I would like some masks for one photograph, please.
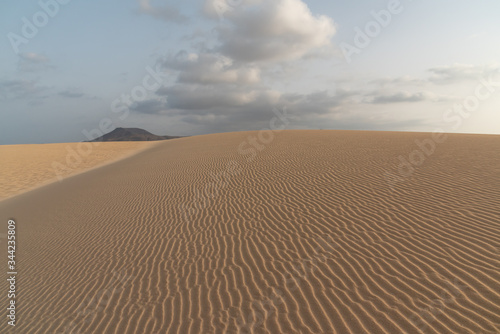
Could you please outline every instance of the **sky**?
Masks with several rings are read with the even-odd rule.
[[[5,1],[0,4],[0,144],[56,143],[89,140],[116,127],[139,127],[159,135],[194,135],[222,132],[266,129],[277,113],[287,116],[287,129],[333,129],[500,134],[500,2],[496,0],[361,0],[357,1],[335,0],[193,0],[179,1],[129,0],[88,1],[76,0]]]

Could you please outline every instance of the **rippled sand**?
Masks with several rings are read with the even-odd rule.
[[[259,136],[255,131],[191,137],[162,142],[128,158],[0,202],[1,232],[5,234],[7,218],[15,218],[18,226],[19,300],[17,333],[325,333],[500,333],[500,136],[450,135],[410,176],[388,179],[387,172],[396,172],[399,156],[408,157],[416,148],[415,139],[425,140],[430,134],[338,131],[286,131],[262,137],[270,143],[252,146],[250,136]],[[0,305],[7,305],[6,294],[0,293]],[[5,247],[1,247],[0,256],[6,258]]]

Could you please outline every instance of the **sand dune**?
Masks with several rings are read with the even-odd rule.
[[[18,226],[18,325],[13,333],[180,333],[469,333],[500,333],[500,136],[452,135],[410,175],[390,182],[385,172],[397,170],[398,156],[408,157],[417,147],[414,139],[425,140],[430,134],[335,131],[282,131],[266,144],[251,144],[256,132],[229,133],[186,138],[162,142],[128,158],[34,190],[0,202],[1,233],[5,233],[7,218],[15,218]],[[7,305],[6,295],[0,292],[0,305]],[[1,247],[0,255],[6,259],[5,247]]]
[[[0,200],[7,198],[48,183],[54,182],[101,165],[130,155],[155,144],[151,142],[107,142],[105,143],[74,143],[19,145],[0,145],[0,155],[1,159],[0,170]]]

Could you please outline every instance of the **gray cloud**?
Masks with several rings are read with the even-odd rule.
[[[404,121],[398,121],[374,115],[351,113],[347,95],[343,97],[337,97],[325,92],[318,92],[310,94],[293,94],[281,96],[277,102],[262,99],[253,101],[239,108],[223,108],[201,114],[194,112],[182,112],[182,122],[189,124],[190,128],[200,128],[207,132],[217,132],[251,130],[257,130],[269,128],[269,123],[275,116],[273,110],[277,109],[281,111],[286,110],[287,119],[289,120],[288,129],[314,128],[321,129],[392,130],[396,128],[403,129],[422,124],[421,120],[415,119]],[[281,126],[281,122],[276,125]]]
[[[436,94],[431,92],[419,92],[413,93],[406,91],[400,91],[396,92],[387,94],[378,92],[373,92],[365,95],[370,97],[364,102],[375,104],[405,103],[420,102],[428,101],[435,102],[443,102],[450,101],[454,100],[454,97]]]
[[[236,118],[249,121],[258,119],[260,115],[267,115],[269,111],[278,106],[285,106],[298,115],[310,117],[334,113],[336,108],[346,102],[350,94],[343,92],[338,96],[325,91],[308,94],[285,94],[269,89],[263,89],[248,91],[242,89],[226,87],[228,89],[222,90],[218,87],[177,85],[172,87],[165,87],[158,91],[157,94],[166,96],[168,107],[185,116],[202,116],[211,115],[224,118]]]
[[[168,106],[173,109],[192,110],[202,110],[219,109],[223,107],[242,107],[258,99],[266,96],[272,100],[273,93],[269,91],[248,90],[241,88],[227,86],[223,89],[213,86],[187,85],[180,84],[169,87],[163,87],[157,91],[157,95],[162,95],[167,97]]]
[[[67,90],[62,91],[58,93],[58,95],[67,98],[80,98],[85,96],[86,95],[82,93],[74,90],[67,89]]]
[[[35,53],[20,53],[19,56],[18,66],[18,70],[22,72],[35,72],[50,69],[55,67],[50,64],[50,59],[44,55]]]
[[[334,94],[327,91],[322,91],[309,94],[290,94],[284,95],[282,100],[287,107],[298,114],[310,116],[319,115],[332,115],[339,112],[339,107],[349,103],[349,98],[356,93],[341,90]]]
[[[432,74],[428,81],[439,84],[447,84],[470,80],[478,80],[482,78],[490,75],[499,73],[500,69],[499,65],[480,66],[476,65],[459,64],[455,64],[447,66],[440,66],[428,69]]]
[[[419,93],[401,92],[397,92],[391,94],[374,96],[369,102],[375,104],[387,104],[392,103],[413,102],[419,102],[424,101],[428,98],[425,93]]]
[[[401,76],[403,77],[389,78],[383,78],[372,80],[368,83],[378,85],[382,87],[398,85],[415,86],[421,86],[427,83],[427,80],[425,80],[408,76]]]
[[[0,98],[5,99],[37,99],[44,98],[47,97],[40,94],[47,91],[48,87],[43,86],[39,85],[38,80],[31,80],[16,79],[12,80],[6,80],[0,81]]]
[[[390,130],[396,128],[405,129],[412,126],[421,125],[421,121],[413,119],[409,121],[394,120],[382,115],[372,115],[365,112],[352,112],[365,95],[363,91],[339,89],[335,92],[321,91],[305,94],[295,93],[285,94],[269,89],[264,88],[247,91],[242,87],[231,85],[206,86],[178,84],[170,87],[164,87],[158,91],[158,95],[167,97],[167,103],[155,101],[145,101],[141,108],[133,108],[137,112],[145,114],[167,115],[175,118],[193,131],[201,131],[202,133],[249,130],[257,130],[269,127],[269,122],[275,115],[273,110],[286,108],[290,124],[287,128],[359,129],[370,130]]]
[[[138,0],[139,4],[139,12],[145,14],[152,16],[154,18],[165,21],[177,23],[184,23],[188,21],[188,19],[185,15],[181,14],[179,10],[175,7],[169,4],[165,4],[161,7],[156,7],[151,5],[150,0]]]
[[[160,114],[165,113],[168,108],[167,104],[164,101],[156,99],[151,99],[143,101],[137,102],[132,105],[130,109],[135,112],[143,114]]]
[[[382,78],[369,81],[369,84],[374,84],[383,87],[398,87],[402,86],[411,87],[420,87],[430,84],[428,83],[435,84],[445,85],[457,83],[465,81],[476,81],[482,78],[486,78],[492,75],[500,74],[500,66],[496,65],[482,65],[460,64],[455,64],[451,65],[430,67],[427,71],[431,75],[426,78],[417,78],[406,76],[391,78]]]

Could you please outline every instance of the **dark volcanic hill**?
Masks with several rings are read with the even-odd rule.
[[[172,139],[181,137],[175,136],[161,136],[155,135],[143,129],[135,128],[122,128],[120,127],[104,135],[93,140],[93,142],[102,141],[106,142],[113,141],[156,141]]]

